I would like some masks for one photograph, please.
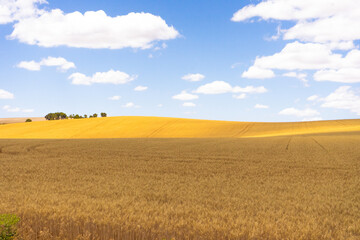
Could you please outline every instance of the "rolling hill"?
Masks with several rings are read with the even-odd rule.
[[[354,120],[342,120],[302,122],[273,123],[251,122],[219,121],[187,119],[159,117],[136,117],[126,116],[122,117],[95,118],[72,120],[46,121],[27,123],[6,124],[0,126],[0,138],[5,139],[13,138],[26,139],[59,139],[104,138],[231,138],[254,137],[262,137],[324,133],[349,132],[360,131],[360,119]]]

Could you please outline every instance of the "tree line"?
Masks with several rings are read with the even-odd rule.
[[[96,113],[93,114],[88,116],[87,114],[82,115],[84,116],[77,114],[73,114],[67,115],[66,113],[62,112],[57,112],[53,113],[48,113],[45,117],[46,120],[57,120],[70,119],[74,119],[91,118],[97,118],[98,116],[98,114]],[[107,115],[105,112],[101,112],[100,115],[102,117],[107,117]]]

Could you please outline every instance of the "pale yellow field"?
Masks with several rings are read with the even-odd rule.
[[[108,117],[106,118],[99,118],[68,120],[46,121],[38,122],[10,124],[0,126],[0,138],[7,139],[12,138],[35,139],[60,139],[64,138],[69,139],[94,138],[230,138],[253,137],[263,137],[325,133],[348,132],[360,131],[360,120],[341,120],[327,121],[305,122],[278,123],[245,122],[217,121],[156,117]]]
[[[19,117],[17,118],[0,118],[0,124],[4,124],[17,123],[24,123],[27,119],[31,119],[33,122],[38,121],[45,121],[47,120],[43,117]]]

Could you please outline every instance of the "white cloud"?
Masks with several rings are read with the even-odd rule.
[[[305,73],[289,72],[288,73],[284,73],[283,76],[287,77],[291,77],[296,78],[303,82],[305,84],[303,85],[307,87],[309,86],[307,78],[307,74]]]
[[[19,111],[26,113],[30,113],[34,112],[34,109],[22,109],[18,107],[12,107],[9,105],[5,105],[4,107],[3,105],[3,110],[7,111],[8,112],[21,112]]]
[[[117,101],[121,99],[121,96],[114,96],[107,98],[110,100]]]
[[[148,87],[144,86],[138,86],[134,88],[134,91],[144,91],[148,89]]]
[[[21,61],[17,66],[18,68],[22,68],[30,71],[39,71],[41,69],[41,65],[37,62],[33,61]]]
[[[195,82],[203,80],[205,77],[205,76],[199,73],[195,73],[197,74],[188,74],[182,77],[183,80],[192,81],[190,82]]]
[[[214,81],[214,82],[206,84],[201,86],[195,90],[196,93],[209,94],[220,94],[232,92],[233,88],[232,87],[229,83],[222,81]]]
[[[261,86],[257,87],[251,86],[247,86],[243,88],[238,86],[237,86],[233,87],[233,88],[232,92],[237,93],[251,93],[249,94],[255,93],[259,94],[262,93],[266,93],[268,91],[265,87]]]
[[[157,107],[161,108],[162,106],[163,108],[163,104],[158,104]]]
[[[214,81],[214,82],[206,84],[201,86],[195,90],[196,93],[209,94],[213,94],[234,93],[263,93],[268,92],[266,88],[262,86],[258,87],[251,86],[247,86],[243,88],[238,86],[232,87],[229,83],[222,81]]]
[[[330,48],[323,44],[305,43],[297,42],[289,43],[279,52],[271,56],[257,57],[255,61],[254,66],[264,69],[298,70],[306,69],[309,70],[314,70],[328,68],[337,68],[341,66],[344,60],[340,54],[333,54],[330,49]]]
[[[282,49],[282,51],[271,56],[259,57],[256,59],[254,65],[262,68],[277,69],[294,70],[299,69],[310,70],[331,69],[352,68],[356,68],[360,67],[360,52],[358,49],[354,49],[348,52],[344,57],[340,54],[333,53],[328,45],[313,43],[302,43],[295,41],[297,42],[289,43]]]
[[[233,98],[238,99],[245,99],[247,95],[244,93],[237,95],[233,95]]]
[[[160,51],[158,50],[166,49],[168,47],[166,43],[162,43],[161,46],[158,46],[153,49],[156,51]]]
[[[197,105],[191,102],[186,102],[182,104],[182,106],[187,107],[194,107]]]
[[[258,79],[263,79],[272,78],[276,76],[272,70],[260,68],[255,66],[251,66],[248,70],[243,72],[242,75],[243,78]]]
[[[318,70],[314,75],[314,79],[317,81],[330,81],[351,83],[360,82],[360,80],[358,76],[360,71],[360,50],[356,49],[352,50],[343,57],[341,54],[333,53],[329,46],[323,44],[313,43],[301,43],[296,41],[292,43],[288,43],[280,52],[270,56],[257,57],[254,63],[254,65],[249,68],[248,73],[252,68],[267,69],[292,70]],[[295,77],[301,80],[306,86],[308,81],[306,73],[299,73],[291,72],[289,73],[285,73],[284,76]]]
[[[128,108],[140,108],[140,106],[139,105],[135,105],[133,102],[129,102],[127,103],[121,107]]]
[[[102,49],[102,48],[115,49],[119,49],[128,47],[133,48],[147,49],[152,47],[156,41],[173,39],[177,38],[179,34],[174,27],[168,25],[161,17],[148,13],[136,13],[132,12],[126,15],[113,17],[109,16],[102,10],[96,11],[89,11],[84,13],[76,12],[66,14],[59,9],[43,12],[38,16],[27,18],[23,18],[14,25],[14,29],[8,39],[17,39],[21,42],[44,47],[66,46],[70,47]]]
[[[24,19],[38,16],[45,11],[38,9],[37,5],[47,3],[45,0],[0,0],[0,24],[5,24]]]
[[[314,75],[314,80],[319,81],[328,81],[346,83],[359,83],[360,81],[360,69],[358,68],[341,68],[343,69],[335,70],[332,69],[328,70],[323,70],[317,71]]]
[[[6,104],[3,108],[5,111],[10,112],[19,112],[20,110],[21,109],[17,107],[13,108],[11,106],[7,105]]]
[[[173,96],[172,98],[178,100],[185,101],[198,99],[199,98],[198,96],[193,94],[187,93],[187,91],[182,91],[181,93]]]
[[[78,73],[74,73],[69,76],[69,79],[72,80],[72,84],[77,85],[91,85],[95,83],[110,84],[124,84],[134,80],[137,76],[136,75],[132,76],[131,76],[126,73],[119,71],[109,70],[111,71],[105,72],[97,72],[90,77],[85,75],[86,74]]]
[[[309,97],[306,99],[309,101],[314,101],[319,99],[319,96],[317,95],[313,95]]]
[[[349,110],[352,112],[357,113],[355,114],[360,115],[360,95],[355,93],[352,89],[351,91],[351,86],[341,86],[332,93],[328,95],[328,96],[321,100],[323,102],[321,106],[321,107],[328,108],[342,109]]]
[[[299,117],[312,117],[320,115],[320,113],[316,110],[309,108],[304,109],[302,110],[294,108],[286,108],[279,112],[280,115],[287,115]]]
[[[59,70],[65,71],[72,68],[75,68],[75,64],[72,62],[70,62],[65,59],[61,57],[49,57],[45,59],[42,59],[41,63],[40,61],[40,65],[45,66],[54,66],[58,67]]]
[[[270,106],[260,104],[256,104],[254,107],[254,108],[259,109],[268,109],[269,107]]]
[[[357,0],[306,0],[268,0],[260,2],[256,5],[252,4],[244,7],[235,13],[232,19],[234,21],[242,21],[256,17],[266,20],[272,19],[279,20],[292,20],[296,21],[295,26],[283,31],[284,35],[283,38],[287,40],[292,39],[298,39],[302,41],[325,43],[337,43],[342,49],[346,45],[350,46],[349,42],[360,38],[360,29],[356,27],[360,19],[360,6]]]
[[[14,98],[14,94],[11,93],[5,90],[1,89],[0,90],[0,99],[12,99]]]
[[[308,118],[303,118],[302,121],[317,121],[324,120],[320,117],[306,117]]]
[[[357,0],[275,0],[266,0],[256,4],[251,4],[244,7],[235,13],[232,19],[234,21],[243,21],[257,17],[264,20],[273,19],[283,21],[294,21],[295,23],[291,28],[278,30],[278,36],[282,35],[284,40],[295,40],[295,42],[289,43],[282,49],[282,51],[270,56],[257,57],[253,65],[244,74],[250,73],[254,69],[264,69],[271,70],[275,69],[284,70],[317,70],[314,76],[314,80],[319,81],[329,81],[347,83],[356,83],[360,82],[359,74],[360,62],[360,52],[354,42],[360,39],[360,28],[357,27],[360,20],[360,5]],[[334,50],[339,50],[350,51],[344,55],[334,52]],[[301,80],[307,79],[296,76]]]
[[[31,61],[23,61],[18,64],[17,65],[18,68],[23,68],[32,71],[39,71],[41,68],[41,66],[56,66],[58,70],[62,71],[66,71],[72,68],[75,68],[75,64],[72,62],[70,62],[65,59],[61,57],[50,57],[43,59],[39,62]]]

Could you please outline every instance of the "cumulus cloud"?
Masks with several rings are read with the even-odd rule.
[[[182,77],[183,80],[192,81],[190,82],[195,82],[203,80],[205,77],[205,76],[199,73],[195,73],[197,74],[188,74]]]
[[[134,80],[137,76],[135,75],[131,76],[126,73],[119,71],[109,70],[111,71],[105,72],[97,72],[90,77],[85,75],[86,74],[78,73],[74,73],[69,76],[69,79],[72,80],[72,84],[77,85],[91,85],[95,83],[108,84],[124,84]]]
[[[17,66],[18,68],[22,68],[30,71],[39,71],[41,69],[41,65],[37,62],[33,61],[21,61]]]
[[[187,107],[194,107],[197,105],[194,103],[190,102],[186,102],[182,104],[182,106]]]
[[[314,75],[314,80],[319,81],[328,81],[352,83],[360,81],[358,76],[360,65],[360,50],[354,49],[349,52],[344,56],[337,53],[333,53],[329,46],[323,44],[313,43],[301,43],[297,41],[292,43],[288,43],[280,52],[273,55],[267,56],[257,57],[253,66],[250,67],[249,70],[244,72],[245,75],[254,68],[263,69],[294,70],[318,70]],[[289,73],[285,73],[284,76],[295,77],[301,80],[307,85],[307,75],[304,73],[299,73],[291,72]]]
[[[359,83],[360,81],[360,69],[358,68],[343,68],[338,70],[330,69],[317,71],[314,75],[314,80],[319,81],[328,81],[346,83]]]
[[[146,91],[148,88],[149,87],[143,86],[138,86],[134,88],[134,91]]]
[[[168,40],[177,38],[179,34],[173,26],[169,26],[161,17],[148,13],[138,13],[132,12],[126,15],[113,17],[109,16],[102,10],[96,11],[88,11],[83,14],[79,12],[65,13],[59,9],[41,12],[38,16],[27,18],[23,18],[14,25],[14,29],[8,39],[18,39],[20,42],[32,45],[37,45],[43,47],[49,47],[66,46],[71,47],[100,49],[104,48],[113,49],[119,49],[128,47],[132,48],[147,49],[152,47],[156,41]]]
[[[114,96],[107,98],[110,100],[117,101],[121,99],[121,96]]]
[[[307,74],[305,73],[289,72],[288,73],[284,73],[283,76],[288,77],[296,78],[298,79],[304,83],[304,86],[308,87],[309,86],[307,78]]]
[[[254,108],[259,109],[268,109],[269,107],[269,106],[261,104],[256,104],[254,107]]]
[[[302,121],[317,121],[324,120],[320,117],[309,117],[307,118],[303,118]]]
[[[206,84],[201,86],[195,90],[195,93],[208,94],[214,94],[235,93],[263,93],[268,92],[266,88],[262,86],[258,87],[251,86],[241,87],[237,86],[233,87],[228,83],[223,81],[214,81],[214,82]]]
[[[246,75],[255,69],[277,70],[314,70],[318,71],[314,75],[314,80],[319,81],[329,81],[347,83],[355,83],[360,82],[359,76],[360,60],[360,52],[354,42],[360,39],[360,28],[357,27],[360,20],[360,6],[356,0],[345,0],[341,1],[335,0],[266,0],[256,4],[251,4],[244,7],[234,14],[232,20],[238,22],[256,18],[267,20],[293,21],[295,24],[287,29],[281,29],[278,33],[282,36],[284,40],[294,40],[294,42],[288,44],[279,52],[273,55],[257,57],[253,65],[242,74]],[[344,55],[334,52],[334,50],[343,50],[348,52]]]
[[[356,93],[356,92],[352,90],[351,86],[342,86],[338,88],[333,92],[326,97],[320,100],[324,103],[322,103],[321,107],[327,108],[331,108],[348,110],[359,115],[360,115],[360,95]]]
[[[7,111],[8,112],[18,112],[29,113],[34,112],[34,109],[22,109],[18,107],[12,107],[9,105],[5,105],[4,107],[3,105],[3,110]]]
[[[187,91],[182,91],[181,93],[173,96],[172,98],[178,100],[185,101],[194,100],[200,98],[197,95],[193,94],[187,93]]]
[[[315,101],[319,99],[319,96],[317,95],[313,95],[309,97],[306,99],[309,101]]]
[[[19,112],[20,110],[21,109],[17,107],[13,108],[11,106],[7,105],[6,104],[3,108],[3,110],[7,111],[8,112]]]
[[[62,71],[66,71],[72,68],[75,68],[75,64],[72,62],[67,61],[65,58],[59,57],[50,57],[42,59],[40,62],[30,61],[22,61],[18,64],[17,65],[18,68],[23,68],[32,71],[39,71],[41,68],[41,66],[53,66],[57,67],[58,70]]]
[[[128,108],[140,108],[140,106],[133,103],[133,102],[129,102],[127,103],[121,107]]]
[[[14,94],[2,89],[0,89],[0,99],[12,99],[14,98]]]
[[[44,10],[38,9],[38,5],[47,3],[47,1],[43,0],[0,0],[0,24],[5,24],[9,23],[23,19],[34,17],[36,17],[44,13]]]
[[[291,20],[297,23],[288,29],[283,30],[284,35],[283,38],[287,40],[296,39],[303,41],[323,43],[338,43],[339,47],[346,45],[351,46],[350,42],[360,38],[360,29],[356,27],[360,19],[360,7],[357,0],[315,0],[266,0],[255,5],[251,4],[244,7],[238,11],[233,15],[232,20],[238,22],[257,17],[264,20],[274,19],[277,20]]]
[[[196,93],[209,94],[220,94],[232,92],[233,88],[229,83],[222,81],[214,81],[214,82],[206,84],[201,86],[195,90]]]
[[[260,68],[256,66],[251,66],[248,70],[243,72],[242,75],[243,78],[258,79],[263,79],[272,78],[276,76],[272,70]]]
[[[247,95],[244,93],[237,95],[233,95],[233,98],[238,99],[245,99]]]
[[[328,68],[337,68],[341,66],[342,56],[339,54],[333,54],[330,49],[326,46],[322,44],[308,43],[301,43],[297,41],[292,43],[288,43],[280,52],[270,56],[257,57],[254,63],[254,66],[264,69],[296,70],[314,70]]]
[[[279,112],[280,115],[286,115],[300,117],[312,117],[320,115],[320,114],[317,110],[309,108],[303,109],[304,110],[293,108],[286,108]]]

